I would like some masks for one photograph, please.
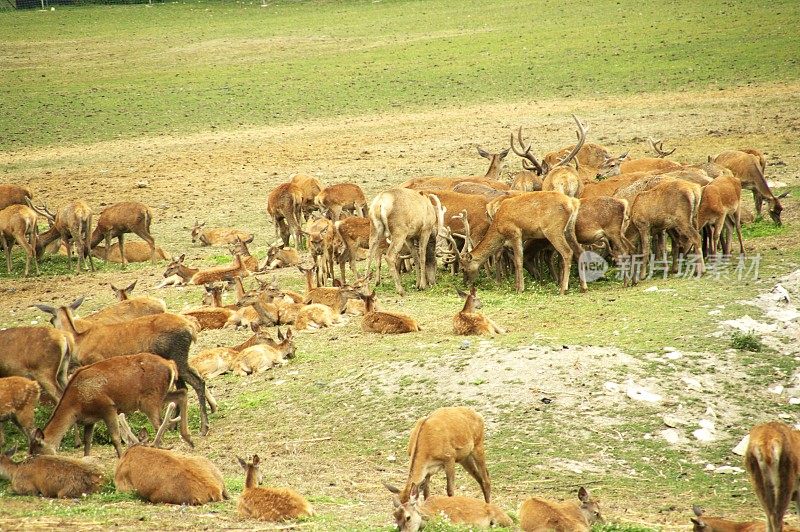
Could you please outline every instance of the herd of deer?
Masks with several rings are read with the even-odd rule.
[[[30,191],[17,185],[0,185],[0,238],[11,273],[11,248],[16,242],[26,251],[26,276],[32,259],[36,272],[42,253],[60,241],[71,265],[74,244],[77,271],[94,267],[93,256],[113,261],[170,259],[162,285],[204,285],[206,294],[202,307],[173,314],[159,298],[129,296],[135,284],[115,291],[119,302],[80,319],[74,315],[84,298],[65,306],[35,305],[50,316],[53,327],[17,327],[0,331],[0,421],[11,420],[29,440],[29,459],[13,462],[14,448],[0,458],[0,473],[10,478],[14,492],[73,498],[100,489],[105,471],[96,463],[55,454],[70,427],[83,427],[84,456],[90,456],[94,423],[104,421],[118,456],[114,480],[117,490],[132,491],[152,503],[199,504],[228,498],[220,472],[208,459],[159,448],[166,427],[177,424],[182,439],[193,448],[187,422],[187,383],[199,396],[201,436],[208,432],[208,410],[215,411],[218,403],[206,388],[206,380],[227,372],[244,375],[262,372],[295,357],[294,333],[332,326],[345,315],[360,316],[363,331],[384,334],[420,331],[419,323],[408,315],[376,310],[371,263],[378,261],[376,283],[381,283],[381,260],[384,255],[397,292],[404,294],[400,272],[415,270],[418,290],[434,284],[439,261],[453,273],[461,271],[469,287],[463,308],[452,319],[455,334],[501,334],[505,330],[480,313],[474,281],[482,268],[499,276],[514,267],[516,289],[522,292],[524,269],[540,279],[546,265],[565,294],[573,261],[588,247],[613,258],[634,253],[665,253],[665,235],[670,235],[672,255],[727,253],[735,230],[741,253],[741,187],[753,190],[757,214],[766,199],[772,219],[779,224],[782,205],[766,184],[764,155],[754,150],[726,151],[698,165],[671,162],[660,141],[650,141],[658,156],[633,160],[586,141],[587,129],[576,116],[578,143],[537,159],[519,129],[509,148],[499,153],[477,152],[491,162],[486,175],[453,178],[422,177],[380,192],[369,203],[358,185],[345,183],[324,187],[314,177],[296,176],[269,192],[267,209],[279,238],[261,262],[248,251],[255,235],[235,228],[206,228],[198,221],[191,229],[192,243],[230,247],[232,263],[208,268],[189,268],[184,255],[172,260],[157,246],[150,232],[152,213],[143,203],[125,201],[103,210],[92,230],[92,209],[83,201],[70,202],[54,214],[45,206],[35,207]],[[468,407],[439,408],[414,426],[409,443],[410,470],[403,490],[386,485],[394,495],[395,517],[400,530],[415,531],[435,514],[478,527],[513,524],[507,515],[490,501],[490,481],[484,453],[483,419]],[[783,513],[796,492],[800,469],[800,436],[792,429],[774,422],[753,429],[746,461],[755,490],[767,513],[769,531],[782,530]],[[258,455],[239,461],[247,478],[238,506],[241,515],[276,521],[314,515],[310,504],[294,490],[259,487]],[[523,530],[587,530],[601,518],[597,502],[581,487],[576,504],[530,497],[520,507],[519,520]],[[250,326],[254,336],[236,346],[207,349],[189,358],[189,348],[203,329]],[[245,290],[245,277],[284,267],[297,267],[306,279],[305,295],[258,279],[258,288]],[[454,496],[454,463],[459,463],[479,484],[485,500]],[[760,530],[707,517],[696,507],[695,531]],[[124,415],[141,410],[157,432],[151,445],[145,429],[135,437]],[[42,430],[33,424],[41,389],[57,404]],[[512,148],[524,164],[509,184],[499,179],[502,162]],[[441,469],[447,477],[447,497],[429,496],[429,478]],[[233,285],[237,302],[224,305],[222,283]],[[127,232],[141,236],[146,247],[123,243]],[[298,250],[306,246],[314,266],[304,267]],[[267,328],[283,325],[290,327],[274,341]],[[45,218],[50,228],[39,235],[37,217]],[[367,258],[366,272],[358,274],[357,259]],[[347,281],[348,264],[355,280]],[[582,291],[588,287],[579,271]]]

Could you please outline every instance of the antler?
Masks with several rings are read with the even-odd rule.
[[[531,152],[531,144],[526,147],[522,139],[522,126],[520,126],[518,130],[517,139],[522,150],[522,152],[518,151],[515,145],[513,132],[511,135],[511,147],[515,154],[523,158],[523,167],[527,170],[536,171],[540,176],[544,173],[542,165],[539,163]],[[530,166],[526,166],[526,161],[530,162]]]
[[[164,415],[164,419],[155,436],[152,446],[156,448],[160,447],[161,440],[165,431],[167,426],[172,422],[178,421],[180,417],[173,419],[171,417],[176,408],[176,404],[174,402],[170,402],[167,407]],[[181,416],[186,415],[184,411],[181,411]]]
[[[652,148],[657,154],[659,158],[664,158],[670,155],[675,152],[677,148],[674,148],[670,151],[665,151],[663,148],[663,143],[661,139],[657,140],[653,140],[652,138],[647,138]]]
[[[583,125],[576,115],[573,114],[572,116],[576,123],[578,128],[577,134],[578,138],[578,141],[569,154],[563,159],[556,164],[556,166],[560,166],[567,165],[578,153],[585,142],[587,133],[589,128]]]
[[[473,248],[473,243],[471,239],[471,232],[467,212],[466,210],[462,210],[459,214],[453,216],[452,218],[462,220],[464,228],[464,238],[465,242],[463,251],[471,252]]]
[[[25,200],[29,207],[35,211],[38,214],[48,219],[50,223],[55,223],[55,214],[50,211],[45,204],[38,208],[32,203],[31,199],[26,197]]]

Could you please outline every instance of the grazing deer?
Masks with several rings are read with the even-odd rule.
[[[186,318],[175,314],[167,313],[143,317],[116,324],[92,324],[80,333],[76,330],[72,314],[83,301],[82,296],[69,305],[56,308],[48,305],[36,304],[37,308],[53,316],[51,321],[55,327],[64,331],[72,337],[77,348],[77,358],[81,365],[117,356],[148,352],[155,353],[168,360],[174,361],[178,370],[177,387],[184,389],[187,382],[194,389],[198,396],[201,418],[201,436],[208,432],[208,422],[206,406],[205,382],[188,363],[188,355],[190,347],[196,336],[196,325]]]
[[[34,420],[35,408],[39,402],[40,394],[40,387],[37,382],[23,377],[13,376],[0,378],[0,448],[5,444],[4,430],[6,420],[14,423],[24,435],[29,444],[35,427]]]
[[[243,265],[250,273],[259,272],[258,258],[251,254],[247,246],[247,243],[237,237],[232,244],[228,246],[229,251],[234,258],[235,258],[238,254]]]
[[[732,221],[740,246],[740,254],[744,255],[744,250],[741,229],[741,183],[738,178],[731,176],[720,176],[703,188],[697,219],[698,229],[702,231],[705,226],[712,226],[713,230],[708,251],[713,255],[717,255],[717,249],[723,229],[728,221]],[[729,254],[729,249],[725,249],[724,254]],[[729,248],[729,244],[726,240],[726,248]]]
[[[332,221],[338,221],[341,217],[342,210],[347,211],[355,215],[363,217],[366,206],[366,199],[362,190],[358,185],[351,183],[341,183],[326,187],[315,197],[314,202],[323,212],[327,211]]]
[[[775,224],[781,225],[781,213],[783,209],[778,197],[774,195],[767,183],[765,176],[766,161],[761,153],[755,150],[742,151],[736,150],[727,150],[714,157],[712,162],[728,168],[741,182],[741,187],[752,191],[757,217],[761,214],[763,201],[766,199],[770,206],[769,214]]]
[[[222,475],[218,468],[205,457],[184,455],[165,449],[148,446],[148,433],[143,428],[137,441],[124,452],[117,464],[114,479],[115,488],[121,492],[133,492],[140,497],[154,504],[200,505],[229,499]],[[174,405],[170,404],[167,409],[167,414],[157,433],[154,445],[158,445],[161,436],[170,419]]]
[[[448,177],[424,177],[411,179],[399,185],[402,188],[437,190],[450,190],[458,184],[468,182],[482,184],[497,190],[508,190],[510,186],[498,180],[502,166],[503,159],[507,156],[509,149],[496,153],[489,153],[478,146],[478,152],[480,156],[487,158],[491,162],[485,176]]]
[[[149,244],[145,242],[136,241],[132,242],[126,242],[124,249],[126,261],[136,263],[145,262],[151,260],[151,250]],[[91,249],[91,255],[96,258],[99,258],[107,262],[116,263],[122,263],[122,257],[118,243],[113,243],[108,251],[104,245],[98,245]],[[158,261],[166,260],[171,261],[173,257],[161,247],[156,245],[155,250],[155,259]]]
[[[271,218],[276,228],[276,233],[283,242],[284,247],[288,247],[290,235],[294,237],[296,246],[299,250],[302,244],[300,221],[300,214],[303,203],[303,190],[293,183],[283,183],[271,191],[268,197],[267,213]]]
[[[75,354],[76,348],[74,340],[68,333],[49,327],[15,327],[0,331],[0,346],[3,346],[0,358],[0,377],[18,376],[35,380],[52,400],[57,404],[67,383],[67,374],[70,361]]]
[[[241,458],[237,457],[239,463],[246,473],[245,486],[237,505],[237,512],[243,516],[273,522],[279,522],[312,516],[316,513],[308,501],[295,491],[289,488],[267,488],[258,486],[261,482],[261,476],[259,471],[260,459],[258,455],[254,455],[251,461],[247,462]]]
[[[28,200],[32,199],[32,194],[28,188],[22,186],[11,184],[0,184],[0,211],[14,204],[26,205]]]
[[[577,494],[580,505],[573,502],[562,503],[550,500],[533,497],[528,498],[522,503],[519,513],[519,520],[521,529],[526,532],[589,532],[593,524],[603,522],[597,502],[591,498],[590,493],[582,486]]]
[[[105,241],[105,249],[110,251],[112,238],[117,238],[119,246],[123,267],[127,265],[124,242],[124,233],[134,233],[145,241],[150,248],[151,262],[155,263],[156,255],[155,242],[150,232],[150,227],[152,220],[152,212],[148,206],[139,202],[120,202],[109,207],[100,214],[89,244],[91,249],[96,247],[101,241]]]
[[[248,244],[252,242],[254,238],[253,234],[246,231],[228,227],[203,229],[207,222],[200,222],[196,220],[194,225],[191,229],[191,235],[193,244],[199,241],[202,246],[225,246],[235,243],[238,238]]]
[[[27,204],[39,215],[44,217],[50,225],[50,229],[39,236],[37,244],[37,255],[41,256],[45,248],[52,242],[60,238],[67,251],[68,261],[68,266],[71,270],[72,256],[72,246],[74,242],[77,256],[76,273],[85,268],[87,258],[92,271],[96,271],[89,246],[93,213],[88,204],[81,200],[72,201],[64,206],[55,214],[48,210],[45,204],[42,208],[36,208],[29,199]]]
[[[749,442],[745,454],[744,463],[749,475],[755,493],[766,515],[768,526],[768,532],[780,532],[783,528],[784,515],[793,498],[800,512],[800,502],[795,496],[800,476],[800,432],[781,422],[776,421],[755,426],[750,432]]]
[[[155,429],[161,425],[160,411],[166,400],[177,401],[183,414],[180,428],[181,436],[192,447],[186,420],[186,390],[170,391],[177,379],[177,367],[174,362],[152,353],[140,353],[135,355],[118,356],[80,368],[72,376],[61,399],[44,429],[37,436],[43,440],[43,447],[48,454],[54,454],[67,431],[76,423],[83,425],[84,456],[90,456],[94,424],[98,421],[104,421],[118,456],[122,456],[122,449],[117,414],[143,411]]]
[[[296,249],[290,248],[283,248],[274,244],[267,249],[267,255],[262,267],[260,268],[262,271],[267,270],[300,265],[300,256]]]
[[[595,245],[602,241],[607,241],[612,256],[618,256],[630,254],[635,246],[625,236],[630,223],[630,212],[629,203],[626,199],[613,197],[600,196],[581,199],[580,207],[576,221],[575,230],[577,241],[583,245]]]
[[[302,192],[302,199],[301,212],[307,220],[311,213],[317,210],[317,206],[315,203],[316,196],[322,191],[323,187],[319,180],[313,177],[298,174],[298,175],[293,176],[290,182],[300,188]]]
[[[367,295],[360,295],[365,303],[365,311],[361,322],[363,331],[384,334],[396,334],[420,331],[421,329],[415,319],[404,314],[379,311],[375,310],[375,293]]]
[[[766,523],[757,521],[741,522],[735,522],[727,519],[712,517],[707,517],[702,509],[694,504],[693,509],[696,518],[690,518],[693,525],[693,532],[767,532],[767,527]],[[793,527],[788,527],[784,526],[783,532],[800,532],[800,530]]]
[[[400,502],[397,488],[386,484],[387,489],[394,493],[393,499],[394,509],[393,516],[399,532],[415,532],[423,528],[429,518],[438,517],[445,517],[450,523],[483,529],[487,529],[496,526],[509,527],[513,526],[513,522],[507,514],[497,506],[474,498],[459,496],[446,497],[440,496],[431,496],[422,503],[419,499],[419,493],[416,485],[412,488],[409,500],[404,503]]]
[[[36,212],[26,205],[13,204],[0,211],[0,246],[5,251],[8,275],[12,270],[12,261],[11,252],[15,242],[25,250],[26,256],[24,275],[28,277],[31,259],[33,260],[37,276],[39,272],[39,268],[37,256],[37,243],[38,233]]]
[[[51,498],[77,498],[94,493],[100,490],[104,482],[104,473],[101,466],[84,460],[60,456],[32,456],[19,463],[13,461],[12,457],[16,452],[15,446],[4,453],[0,454],[0,474],[11,481],[11,491],[19,495],[41,496]]]
[[[443,227],[448,228],[458,236],[459,240],[469,237],[472,241],[477,242],[483,238],[490,224],[490,220],[486,214],[487,197],[471,194],[465,194],[449,191],[429,191],[429,197],[437,208],[436,200],[431,199],[435,196],[443,210]],[[465,224],[464,217],[465,212],[467,217]],[[470,234],[465,234],[468,227]]]
[[[258,343],[240,350],[236,355],[232,363],[233,372],[238,375],[246,375],[260,373],[276,366],[287,364],[289,359],[295,358],[295,345],[293,340],[292,329],[288,327],[285,337],[278,328],[277,336],[279,341],[277,342],[267,335],[267,341]]]
[[[422,488],[425,500],[429,495],[429,479],[436,472],[444,469],[447,481],[446,493],[451,498],[454,494],[455,464],[459,463],[480,485],[486,503],[490,503],[491,487],[484,452],[484,419],[470,407],[445,407],[434,410],[430,415],[417,421],[411,433],[408,446],[410,461],[408,477],[404,488],[399,494],[399,503],[405,503],[409,501],[413,487]]]
[[[435,240],[439,229],[443,224],[443,210],[435,196],[404,188],[393,188],[378,194],[371,202],[369,212],[372,228],[370,236],[370,252],[367,269],[369,276],[373,259],[377,256],[381,241],[386,240],[391,242],[386,253],[386,259],[398,294],[405,295],[400,280],[398,258],[401,250],[408,243],[416,266],[417,278],[416,287],[421,290],[434,283],[436,274],[435,253]]]
[[[565,294],[569,283],[569,274],[573,256],[579,256],[583,251],[575,235],[575,227],[581,201],[554,191],[524,193],[504,199],[494,214],[492,222],[484,237],[473,251],[461,254],[461,263],[466,284],[473,284],[480,266],[508,243],[513,247],[515,272],[515,287],[518,292],[524,291],[523,270],[523,241],[529,239],[547,239],[561,256],[563,262],[561,279],[560,294]],[[580,282],[582,291],[588,291],[585,279],[581,273]]]
[[[337,235],[332,221],[326,218],[319,218],[308,224],[308,231],[303,231],[306,236],[309,250],[316,270],[316,282],[318,286],[324,286],[325,282],[328,277],[334,278],[334,258]]]
[[[250,272],[242,261],[242,257],[238,254],[234,256],[234,260],[230,264],[202,269],[189,267],[184,264],[185,258],[185,254],[181,254],[178,259],[174,259],[167,267],[162,277],[166,279],[176,276],[182,280],[183,284],[200,285],[223,281],[231,281],[238,276],[249,276]]]
[[[485,335],[504,334],[506,331],[493,322],[492,320],[474,311],[482,305],[476,294],[476,288],[473,284],[468,294],[457,289],[458,296],[466,300],[463,309],[453,317],[453,329],[455,334],[460,335]]]

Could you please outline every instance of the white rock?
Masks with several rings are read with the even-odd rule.
[[[663,438],[669,443],[674,445],[681,441],[681,437],[680,432],[673,428],[669,428],[661,431],[660,433]]]
[[[712,310],[708,312],[708,315],[715,316],[720,315],[723,313],[719,310]]]
[[[704,442],[709,442],[714,440],[715,438],[714,434],[709,430],[705,428],[701,428],[696,430],[692,432],[693,436],[698,440]]]
[[[670,360],[675,360],[679,359],[683,357],[683,354],[679,351],[672,351],[665,354],[664,357]]]
[[[800,404],[800,398],[792,397],[788,401],[790,405],[796,405]]]
[[[769,324],[756,321],[748,315],[745,315],[740,318],[721,322],[722,325],[745,332],[750,332],[758,334],[765,334],[775,332],[778,328],[777,324]]]
[[[630,381],[626,385],[626,395],[633,400],[640,401],[656,403],[662,401],[662,396],[654,393],[647,389]]]
[[[749,442],[749,434],[742,438],[742,439],[732,450],[733,453],[739,456],[744,456]]]
[[[697,391],[702,391],[703,387],[699,380],[692,377],[687,377],[682,377],[682,381],[686,384],[688,388]]]
[[[621,391],[621,386],[617,383],[609,381],[604,384],[604,388],[608,391],[613,392],[617,392]]]
[[[678,351],[675,347],[670,346],[666,346],[662,348],[665,352],[669,352]]]
[[[665,414],[662,416],[662,420],[667,427],[674,428],[684,423],[676,417],[669,414]]]
[[[739,474],[744,473],[744,469],[734,466],[721,466],[714,469],[714,472],[718,474]]]
[[[768,389],[771,393],[779,395],[783,393],[784,389],[785,388],[781,385],[777,385],[772,388]]]
[[[642,437],[646,440],[648,440],[652,439],[652,435],[651,433],[647,433]]]
[[[716,468],[717,467],[710,463],[706,465],[704,469],[707,471],[714,471]]]
[[[773,288],[772,292],[776,297],[777,300],[783,302],[788,303],[791,301],[791,297],[788,291],[779,283]]]
[[[700,427],[709,431],[715,431],[715,424],[713,421],[706,419],[702,419],[697,422]]]
[[[642,291],[647,292],[655,292],[659,290],[660,289],[656,286],[652,286]]]
[[[390,462],[396,462],[397,458],[396,455],[392,454],[390,454],[387,456],[387,460]]]

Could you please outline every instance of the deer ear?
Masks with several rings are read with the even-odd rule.
[[[333,286],[339,288],[343,287],[342,286],[341,280],[335,279],[333,281]]]
[[[149,440],[149,433],[148,433],[146,428],[142,427],[139,432],[138,438],[141,444],[146,444]]]
[[[695,516],[700,517],[702,516],[704,512],[703,512],[702,508],[697,505],[693,505],[692,508],[692,510],[695,515]]]
[[[490,154],[484,150],[479,146],[478,145],[477,150],[480,156],[489,159],[491,159],[491,154]]]
[[[133,291],[138,281],[139,280],[137,280],[132,283],[126,288],[125,289],[126,292],[129,292]]]
[[[183,263],[185,259],[185,254],[181,254],[178,259],[178,262]]]
[[[72,302],[69,306],[70,309],[74,311],[83,303],[85,296],[81,296]]]
[[[705,528],[706,525],[705,524],[702,520],[691,518],[690,517],[691,522],[697,526],[703,528]]]
[[[508,155],[510,148],[508,148],[503,151],[502,151],[498,154],[500,157],[500,159],[503,159]]]
[[[239,464],[243,469],[247,470],[248,465],[245,460],[244,460],[240,457],[238,456],[236,457]]]
[[[252,459],[252,463],[255,467],[256,466],[260,463],[260,459],[258,455],[256,454],[254,454]]]
[[[110,284],[110,288],[115,292],[119,292],[120,290],[112,284]]]
[[[44,304],[34,304],[33,306],[46,313],[48,313],[55,316],[57,311],[57,309],[51,306]]]
[[[282,332],[278,326],[277,331],[277,338],[281,341],[285,340]]]
[[[462,298],[466,298],[467,297],[467,293],[458,288],[456,288],[456,292],[458,296]]]
[[[287,330],[285,338],[289,341],[292,337],[293,336],[291,328],[287,328]]]
[[[476,287],[473,283],[472,287],[471,285],[470,294],[474,296],[476,295]]]
[[[587,490],[583,486],[579,488],[578,493],[578,497],[580,501],[584,503],[588,502],[589,498],[589,494]]]
[[[411,486],[409,498],[409,502],[412,504],[416,504],[417,500],[419,496],[419,486],[415,483],[414,482]]]

